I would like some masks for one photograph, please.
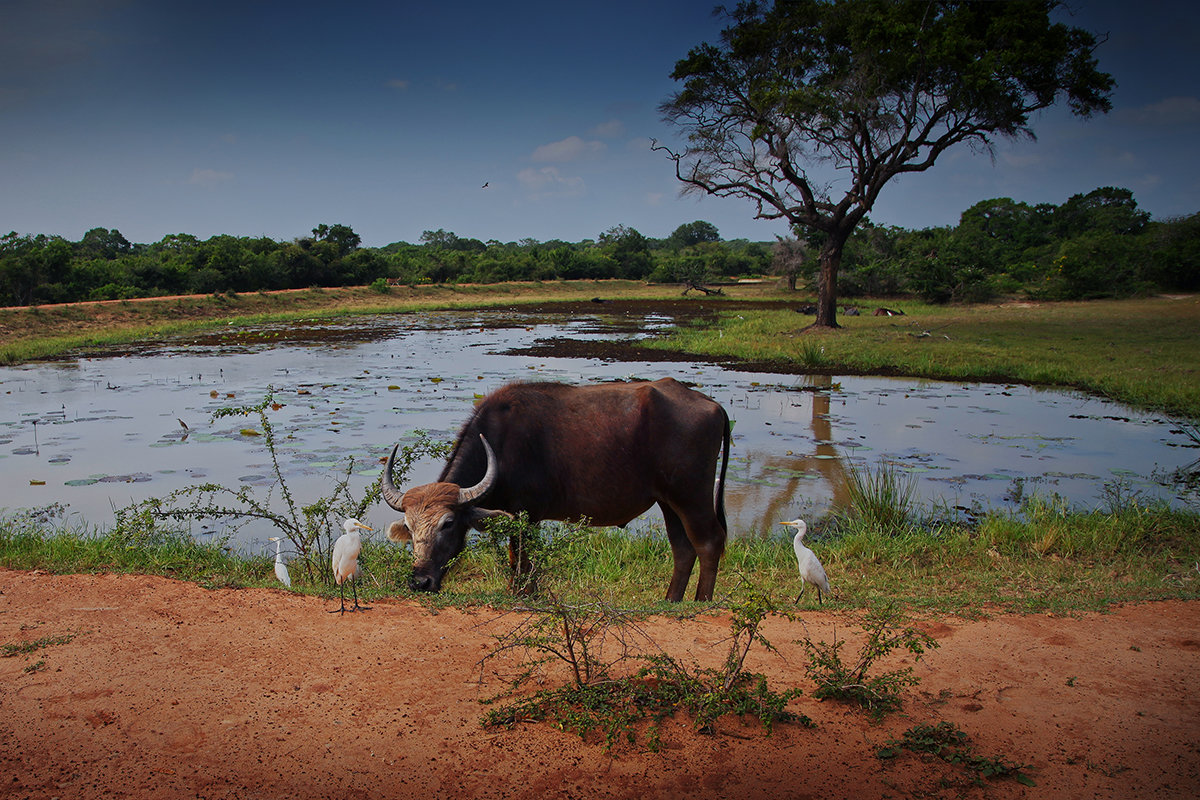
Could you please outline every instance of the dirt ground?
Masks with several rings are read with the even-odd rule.
[[[769,736],[757,725],[725,717],[714,735],[697,735],[683,717],[667,724],[660,753],[624,744],[612,750],[541,723],[494,730],[480,726],[484,700],[502,689],[499,673],[479,670],[479,659],[516,620],[487,609],[434,611],[414,602],[377,602],[365,613],[338,615],[335,602],[271,589],[212,590],[155,576],[69,575],[0,570],[0,645],[42,640],[46,646],[0,659],[0,798],[328,798],[447,797],[514,798],[858,798],[957,797],[1194,798],[1200,795],[1200,604],[1180,602],[1147,603],[1079,617],[999,615],[980,621],[949,619],[921,623],[941,645],[915,665],[922,683],[907,694],[903,712],[874,725],[860,710],[803,696],[792,706],[815,721],[814,729],[782,724]],[[953,722],[969,735],[978,754],[1027,764],[1035,789],[1006,778],[974,786],[966,770],[908,753],[884,762],[876,750],[916,723]],[[755,652],[747,666],[768,676],[774,688],[810,687],[797,638],[832,639],[835,630],[857,650],[853,619],[805,610],[802,623],[771,619],[765,632],[781,653]],[[648,625],[653,639],[670,654],[715,664],[723,653],[727,619],[705,618],[683,622],[660,619]]]

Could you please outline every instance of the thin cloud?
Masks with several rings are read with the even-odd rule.
[[[521,171],[516,175],[521,184],[536,197],[559,196],[577,196],[583,193],[585,186],[583,179],[577,176],[564,176],[557,167],[551,166],[537,168],[528,168]]]
[[[1040,153],[1029,153],[1017,154],[1009,152],[1005,152],[1000,154],[999,158],[1006,166],[1017,169],[1028,169],[1042,166],[1046,160]]]
[[[589,132],[589,135],[604,138],[618,138],[625,134],[625,125],[619,120],[613,119],[598,125]]]
[[[400,79],[391,79],[385,84],[390,88],[401,91],[405,91],[409,89],[411,85],[410,80]]]
[[[587,141],[577,136],[571,136],[562,140],[537,147],[531,155],[531,160],[538,162],[554,162],[561,163],[575,161],[588,157],[602,155],[607,149],[607,145],[599,141]]]
[[[231,181],[234,177],[233,173],[229,172],[210,169],[205,169],[195,168],[188,181],[189,184],[207,187],[212,187],[225,182]]]
[[[1192,124],[1200,121],[1200,98],[1178,96],[1166,98],[1158,102],[1124,112],[1124,118],[1138,124],[1157,126],[1172,126]]]

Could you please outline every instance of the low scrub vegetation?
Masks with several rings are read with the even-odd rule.
[[[1021,765],[1001,757],[982,756],[976,753],[968,735],[952,723],[943,721],[935,724],[920,723],[906,730],[900,738],[891,740],[877,751],[878,758],[885,760],[897,759],[905,750],[913,753],[931,755],[950,764],[959,765],[974,774],[976,783],[981,783],[983,778],[1009,777],[1026,786],[1036,786],[1036,782],[1025,772],[1029,765]]]
[[[636,744],[641,734],[649,750],[659,750],[662,722],[682,712],[691,717],[695,731],[712,734],[719,719],[726,715],[754,718],[769,732],[777,722],[811,723],[806,716],[787,710],[788,702],[804,693],[796,688],[777,691],[769,687],[765,676],[745,669],[746,658],[752,648],[774,649],[760,629],[764,620],[776,611],[773,601],[765,594],[750,590],[730,606],[731,620],[726,655],[719,667],[705,667],[684,661],[658,647],[638,625],[645,613],[621,610],[598,598],[582,603],[567,603],[550,590],[540,603],[520,608],[520,620],[511,630],[497,637],[497,646],[481,660],[480,667],[502,655],[516,653],[520,668],[506,693],[488,702],[495,705],[482,720],[488,726],[511,726],[519,722],[548,721],[585,738],[594,731],[601,732],[606,748],[622,742]],[[549,664],[568,667],[568,680],[528,694],[528,686]]]
[[[889,605],[869,610],[863,624],[865,639],[853,661],[843,659],[842,650],[847,641],[835,637],[831,643],[806,639],[803,643],[809,661],[808,672],[817,685],[814,695],[817,699],[831,698],[859,705],[877,718],[899,709],[904,688],[919,683],[912,666],[872,673],[877,661],[897,649],[904,649],[918,662],[926,650],[939,646],[933,638],[915,628],[902,625],[894,606]]]

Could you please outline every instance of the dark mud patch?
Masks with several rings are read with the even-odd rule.
[[[609,319],[622,317],[634,322],[656,317],[670,317],[676,324],[695,324],[715,321],[721,312],[744,310],[770,310],[794,308],[798,303],[783,301],[749,301],[714,298],[693,299],[681,298],[676,300],[653,299],[609,300],[599,296],[589,301],[550,302],[532,305],[511,305],[505,309],[515,313],[564,316],[570,319],[585,316],[602,315]]]
[[[598,360],[605,363],[624,362],[672,362],[718,364],[735,363],[728,360],[722,360],[706,356],[684,354],[676,351],[654,349],[627,342],[612,341],[581,340],[562,337],[555,337],[540,340],[529,346],[500,351],[502,355],[524,356],[534,358],[578,358]]]
[[[796,304],[788,302],[742,301],[716,298],[667,300],[608,300],[598,297],[588,302],[547,303],[534,306],[513,306],[511,311],[575,319],[586,316],[604,316],[605,332],[613,334],[637,334],[646,332],[650,320],[666,318],[674,326],[715,324],[721,313],[742,310],[772,310],[793,308]],[[532,345],[506,350],[502,354],[539,358],[585,358],[607,362],[672,362],[723,365],[739,365],[745,363],[730,357],[719,357],[645,347],[637,342],[617,340],[587,340],[564,337],[540,339]],[[770,371],[794,374],[806,371],[782,362],[771,367]]]

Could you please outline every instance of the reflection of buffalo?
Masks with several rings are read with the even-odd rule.
[[[454,451],[436,483],[416,487],[402,494],[393,484],[394,447],[382,477],[384,500],[405,517],[389,526],[389,540],[412,540],[414,560],[412,589],[438,592],[449,562],[464,549],[467,529],[490,517],[526,511],[531,521],[586,519],[599,526],[624,525],[657,503],[662,511],[675,565],[666,599],[681,600],[696,561],[701,564],[695,599],[711,600],[726,537],[723,489],[730,444],[729,419],[720,404],[668,377],[657,381],[584,386],[549,383],[512,384],[485,397],[460,432]],[[518,570],[518,543],[510,541],[510,559]],[[719,453],[721,457],[720,478],[715,471]]]

